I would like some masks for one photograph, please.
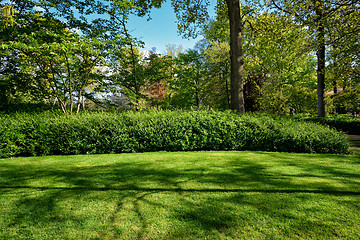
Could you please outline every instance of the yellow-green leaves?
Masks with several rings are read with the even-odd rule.
[[[15,24],[15,20],[14,15],[19,12],[12,6],[10,5],[2,5],[4,6],[0,6],[1,7],[0,10],[0,27],[4,28],[8,25],[13,26],[11,25]],[[4,26],[1,26],[2,25]]]

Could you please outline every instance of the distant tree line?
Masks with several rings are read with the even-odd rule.
[[[179,32],[186,37],[203,36],[202,40],[192,49],[183,50],[181,46],[169,44],[165,53],[160,54],[154,49],[145,53],[141,51],[143,43],[131,35],[126,25],[131,13],[140,17],[149,16],[152,8],[160,8],[163,0],[116,1],[112,0],[98,1],[74,0],[56,1],[13,0],[0,2],[0,110],[6,110],[17,104],[40,104],[59,108],[66,114],[75,114],[84,109],[132,109],[137,110],[153,108],[170,109],[231,109],[242,113],[246,111],[261,111],[276,114],[283,114],[307,112],[323,117],[329,112],[344,113],[360,111],[360,49],[359,45],[360,31],[360,4],[353,0],[317,0],[313,1],[283,0],[250,1],[218,0],[215,7],[216,15],[212,18],[208,16],[209,1],[197,1],[173,0],[172,4],[179,20]]]

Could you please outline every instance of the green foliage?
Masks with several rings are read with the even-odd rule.
[[[139,1],[100,1],[94,2],[85,0],[75,1],[66,1],[48,0],[40,1],[26,0],[22,1],[15,0],[0,4],[0,59],[4,66],[0,66],[0,87],[5,90],[0,93],[1,105],[28,102],[26,103],[43,102],[60,106],[64,113],[71,114],[85,106],[85,100],[97,102],[97,98],[104,90],[103,81],[106,81],[103,71],[112,54],[125,46],[137,45],[137,41],[128,34],[126,24],[129,14],[134,13],[143,16],[151,7],[160,7],[162,1],[154,0],[149,2]],[[87,18],[91,14],[91,19]]]
[[[331,114],[324,118],[314,117],[303,115],[298,115],[294,118],[298,119],[314,122],[329,126],[341,131],[345,132],[349,134],[360,135],[360,117],[352,115],[340,114]]]
[[[9,110],[24,103],[37,104],[60,105],[63,111],[70,114],[88,106],[95,108],[146,108],[191,109],[197,106],[201,100],[206,106],[215,109],[231,109],[230,96],[236,97],[234,83],[243,78],[245,106],[246,111],[262,111],[267,113],[286,114],[292,109],[297,113],[306,112],[313,113],[315,108],[316,70],[315,53],[320,42],[326,49],[326,72],[326,83],[348,90],[336,95],[327,107],[330,112],[334,109],[337,113],[359,111],[359,91],[353,91],[359,83],[359,32],[360,6],[357,1],[336,1],[320,0],[303,2],[296,0],[262,1],[269,6],[262,9],[258,1],[240,1],[240,12],[233,16],[241,16],[241,38],[243,49],[243,56],[234,56],[234,49],[230,51],[230,35],[229,12],[239,1],[216,1],[216,15],[212,20],[208,15],[208,7],[213,4],[208,0],[198,1],[178,0],[170,1],[178,18],[179,33],[188,38],[201,34],[205,37],[195,49],[182,53],[173,46],[167,57],[153,53],[147,58],[138,51],[143,43],[132,37],[126,26],[130,15],[149,16],[152,8],[160,8],[164,0],[106,0],[100,1],[76,0],[12,0],[0,2],[0,109]],[[244,56],[244,70],[236,64],[230,61]],[[231,72],[243,72],[243,77],[235,77]],[[275,11],[271,6],[283,11]],[[325,67],[325,57],[321,59]]]
[[[360,86],[356,87],[358,88],[348,88],[340,92],[336,93],[333,97],[333,103],[337,113],[355,113],[353,112],[359,113],[360,111]]]
[[[210,4],[209,0],[202,1],[196,0],[197,1],[179,0],[172,0],[172,4],[175,13],[178,20],[178,29],[180,33],[184,36],[188,38],[195,38],[199,35],[199,30],[203,25],[209,18],[208,10],[207,9]]]
[[[176,67],[174,71],[175,77],[169,83],[171,94],[170,102],[170,106],[174,108],[190,109],[190,108],[198,106],[199,102],[199,98],[203,97],[203,87],[204,83],[203,74],[204,71],[201,53],[195,50],[188,50],[184,53],[179,53],[175,61]]]
[[[349,147],[347,139],[340,133],[320,125],[283,119],[283,118],[276,119],[263,115],[248,115],[242,116],[229,112],[200,111],[196,112],[172,111],[156,111],[152,112],[143,112],[85,113],[75,116],[63,116],[58,113],[47,112],[39,114],[23,114],[1,115],[0,136],[0,157],[45,155],[60,154],[83,154],[164,151],[224,150],[249,150],[322,153],[346,153]]]
[[[1,36],[0,41],[1,59],[6,63],[6,67],[2,67],[0,74],[0,79],[1,83],[7,83],[7,89],[12,87],[13,95],[18,96],[20,92],[23,100],[31,88],[31,95],[37,95],[40,101],[55,105],[56,103],[62,108],[63,112],[71,114],[76,105],[76,111],[78,112],[84,98],[85,90],[89,91],[92,85],[99,81],[101,75],[99,71],[96,67],[104,63],[104,49],[106,42],[88,38],[74,33],[68,29],[68,25],[49,14],[37,12],[31,9],[28,11],[20,11],[22,5],[16,6],[21,13],[14,16],[17,24],[13,26],[7,25],[0,29]],[[31,98],[29,97],[22,102],[31,102]]]
[[[308,47],[309,41],[309,32],[305,29],[293,22],[291,18],[280,14],[264,12],[258,16],[256,20],[254,19],[252,24],[251,35],[249,33],[247,45],[245,45],[245,53],[247,57],[245,60],[245,66],[249,76],[258,76],[261,81],[261,94],[259,98],[259,110],[271,113],[283,114],[288,113],[291,107],[297,112],[308,112],[317,107],[313,103],[316,97],[312,92],[316,89],[314,76],[315,72],[313,57]],[[305,103],[301,105],[298,103]]]
[[[318,117],[326,117],[324,92],[325,90],[325,76],[328,78],[325,74],[326,64],[330,69],[330,78],[336,87],[338,81],[344,81],[343,77],[350,78],[357,78],[358,60],[358,39],[360,28],[358,27],[360,6],[359,1],[343,1],[321,0],[292,1],[284,0],[267,0],[268,3],[284,13],[292,16],[294,21],[301,24],[312,32],[311,37],[310,46],[316,51],[318,66],[317,70],[318,94]],[[333,49],[328,49],[329,45]]]
[[[309,46],[310,32],[298,24],[294,23],[293,19],[285,15],[273,12],[260,12],[246,5],[242,5],[244,17],[243,33],[244,61],[244,87],[245,107],[246,111],[253,111],[260,110],[268,113],[287,114],[291,108],[298,112],[313,112],[315,107],[316,97],[313,90],[316,90],[315,67],[314,57]],[[223,107],[227,101],[230,78],[229,27],[225,6],[220,4],[217,8],[217,18],[204,27],[204,34],[205,40],[202,47],[207,75],[205,88],[206,102],[212,102],[207,99],[213,99],[211,106],[218,108],[221,102]]]
[[[216,109],[230,109],[230,57],[229,53],[230,51],[230,47],[228,43],[224,42],[212,41],[208,39],[208,41],[202,48],[204,63],[206,71],[205,71],[203,91],[204,93],[204,100],[205,104],[210,106]],[[213,24],[217,24],[218,22],[214,20]],[[206,38],[211,38],[211,35],[206,37]],[[247,103],[245,99],[245,104]]]
[[[151,50],[148,55],[140,52],[139,46],[134,46],[128,47],[124,46],[119,48],[112,54],[112,58],[109,64],[109,76],[107,80],[103,82],[104,87],[111,92],[113,98],[121,94],[123,99],[128,102],[124,107],[131,108],[139,110],[151,106],[158,106],[164,104],[164,99],[168,92],[168,83],[172,77],[172,71],[171,69],[173,61],[172,57],[168,56],[162,56]]]
[[[315,90],[310,89],[297,84],[296,84],[290,88],[290,85],[285,89],[276,90],[270,87],[266,87],[261,90],[261,95],[259,98],[260,108],[259,110],[266,113],[275,114],[288,115],[292,109],[297,113],[316,113],[316,94]]]

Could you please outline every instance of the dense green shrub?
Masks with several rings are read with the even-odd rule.
[[[321,118],[312,116],[300,115],[296,116],[296,120],[297,119],[313,122],[318,123],[332,127],[340,131],[341,131],[345,132],[349,134],[360,135],[360,117],[358,116],[351,115],[345,114],[330,114],[325,118]]]
[[[325,126],[283,118],[278,119],[263,115],[240,115],[229,112],[199,111],[195,112],[171,111],[131,112],[99,113],[83,113],[76,116],[69,116],[53,113],[30,114],[20,113],[8,115],[0,115],[0,157],[45,155],[60,154],[82,154],[163,151],[221,150],[249,150],[324,153],[346,153],[349,147],[347,139],[340,133]]]

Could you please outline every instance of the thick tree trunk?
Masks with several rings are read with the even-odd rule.
[[[325,95],[325,33],[324,26],[322,20],[323,17],[322,10],[318,8],[316,11],[317,19],[317,41],[318,45],[317,50],[317,60],[318,64],[317,69],[317,86],[318,106],[318,116],[321,117],[326,117]]]
[[[228,11],[230,26],[230,43],[231,65],[231,81],[230,85],[231,105],[231,109],[237,111],[241,113],[245,113],[244,101],[243,90],[243,62],[242,35],[242,21],[240,13],[240,9],[239,0],[226,0]]]

